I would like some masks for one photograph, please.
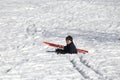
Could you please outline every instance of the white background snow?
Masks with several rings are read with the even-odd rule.
[[[0,80],[120,80],[120,0],[0,0]],[[46,52],[48,51],[52,51],[55,49],[43,44],[44,41],[52,42],[65,45],[65,37],[68,35],[73,36],[75,45],[79,48],[88,50],[90,52],[87,54],[67,54],[63,55],[59,54],[58,55],[53,52]]]

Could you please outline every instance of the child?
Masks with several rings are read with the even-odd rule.
[[[68,53],[73,54],[77,53],[77,51],[76,47],[73,42],[73,38],[71,36],[68,36],[67,35],[66,40],[67,45],[63,47],[65,48],[61,49],[56,49],[56,53],[59,54],[63,54]]]

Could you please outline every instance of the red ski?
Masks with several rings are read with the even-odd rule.
[[[64,48],[64,45],[57,44],[48,42],[43,42],[43,43],[53,47],[62,48]],[[81,49],[77,48],[77,51],[80,53],[88,53],[88,51],[86,50]]]

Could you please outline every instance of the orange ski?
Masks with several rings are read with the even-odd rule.
[[[57,44],[48,42],[43,42],[43,43],[53,47],[62,48],[64,48],[64,45]],[[86,50],[81,49],[77,48],[77,51],[80,53],[88,53],[88,51]]]

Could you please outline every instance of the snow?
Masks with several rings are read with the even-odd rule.
[[[0,80],[120,80],[120,36],[120,1],[118,0],[0,0],[0,35],[1,33],[0,40]],[[52,42],[65,45],[65,37],[69,35],[73,36],[75,45],[81,49],[85,49],[90,52],[86,54],[66,54],[64,55],[60,54],[56,54],[53,52],[46,52],[49,51],[53,51],[56,49],[43,44],[44,41]]]

